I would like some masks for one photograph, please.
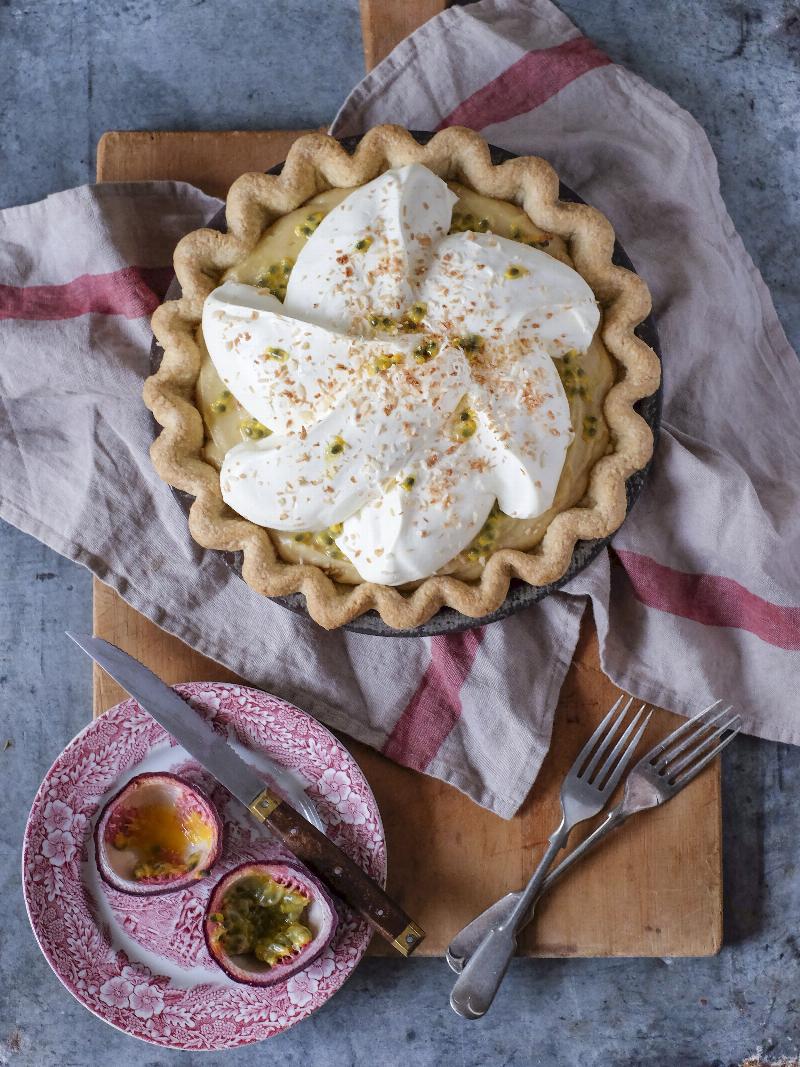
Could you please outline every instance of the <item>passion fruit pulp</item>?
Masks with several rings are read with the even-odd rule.
[[[222,840],[222,823],[213,805],[201,790],[175,775],[166,772],[136,775],[105,805],[95,828],[95,847],[98,870],[104,881],[116,890],[136,895],[148,895],[177,891],[206,876],[220,855]]]
[[[329,944],[335,934],[338,918],[329,895],[317,879],[301,866],[290,863],[247,863],[236,868],[222,878],[211,894],[204,922],[204,933],[211,958],[235,981],[258,986],[272,985],[309,966]]]

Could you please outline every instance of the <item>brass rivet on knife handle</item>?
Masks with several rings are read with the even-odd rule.
[[[425,937],[425,933],[415,923],[410,922],[402,933],[392,941],[392,945],[406,957],[412,953]]]
[[[264,789],[248,806],[251,813],[261,822],[265,822],[278,806],[282,802],[281,798],[274,794],[268,789]]]

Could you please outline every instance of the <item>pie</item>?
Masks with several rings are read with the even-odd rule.
[[[182,296],[156,310],[152,328],[165,353],[160,368],[145,384],[144,400],[163,428],[151,450],[162,479],[191,494],[190,531],[203,547],[243,553],[243,578],[267,597],[303,592],[311,616],[325,628],[337,627],[372,609],[397,630],[418,626],[445,605],[477,619],[501,606],[513,577],[538,586],[563,576],[577,540],[608,536],[626,517],[625,480],[652,455],[652,432],[632,406],[659,387],[659,359],[633,331],[650,311],[650,296],[642,279],[611,262],[614,234],[607,220],[592,207],[559,201],[557,176],[544,160],[524,156],[494,166],[486,143],[474,132],[452,127],[420,146],[406,130],[384,125],[367,133],[351,156],[333,138],[313,133],[294,142],[281,175],[245,174],[232,185],[227,202],[228,233],[199,230],[181,240],[174,255]]]

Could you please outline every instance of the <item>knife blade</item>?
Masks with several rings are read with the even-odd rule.
[[[385,892],[382,888],[315,826],[278,794],[215,732],[211,725],[172,689],[141,663],[114,645],[100,638],[67,632],[68,636],[95,662],[113,678],[244,806],[257,821],[268,826],[295,855],[405,956],[411,955],[426,935]]]

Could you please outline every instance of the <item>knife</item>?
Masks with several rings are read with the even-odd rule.
[[[426,935],[384,891],[381,887],[327,837],[284,799],[267,787],[263,779],[214,730],[211,725],[172,689],[141,663],[114,645],[97,637],[67,632],[68,636],[116,681],[238,800],[245,806],[256,820],[270,828],[295,855],[365,919],[404,956],[410,956]]]

